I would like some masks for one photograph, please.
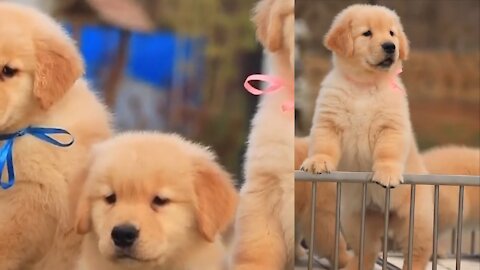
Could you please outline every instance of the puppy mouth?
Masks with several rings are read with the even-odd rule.
[[[394,61],[393,57],[389,56],[390,57],[387,57],[383,60],[375,65],[375,66],[381,68],[385,68],[383,69],[391,67],[394,62]]]

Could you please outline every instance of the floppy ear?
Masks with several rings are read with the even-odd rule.
[[[236,209],[238,198],[237,193],[233,185],[230,177],[218,164],[211,160],[200,158],[197,163],[197,173],[194,184],[194,187],[197,200],[196,217],[199,231],[208,241],[213,242],[217,234],[223,232],[233,221]]]
[[[91,161],[85,163],[81,170],[79,170],[75,177],[70,185],[70,197],[71,213],[75,213],[74,219],[75,221],[75,231],[80,234],[84,234],[90,231],[91,225],[91,200],[88,195],[86,184],[89,172]]]
[[[350,21],[347,21],[343,19],[336,18],[333,23],[331,27],[327,33],[324,38],[324,44],[326,48],[338,54],[339,55],[348,57],[353,56],[354,50],[353,38],[352,38]]]
[[[410,50],[409,41],[405,34],[403,29],[401,27],[398,35],[399,41],[399,47],[400,45],[399,52],[399,58],[402,60],[407,60],[409,53]]]
[[[42,108],[47,109],[64,95],[66,91],[70,89],[76,80],[81,77],[84,71],[83,62],[72,40],[65,34],[59,35],[55,33],[44,37],[40,37],[34,41],[36,61],[34,79],[34,87],[33,92],[35,96],[39,101]]]
[[[254,15],[252,19],[257,28],[257,37],[264,47],[268,49],[269,51],[274,52],[281,49],[284,41],[283,32],[283,28],[284,18],[289,12],[293,12],[293,3],[291,6],[289,0],[263,0],[258,3],[254,10]]]

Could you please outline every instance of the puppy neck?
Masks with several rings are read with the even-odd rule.
[[[281,49],[281,50],[274,52],[269,52],[273,57],[274,71],[276,75],[284,79],[287,84],[289,84],[288,87],[292,87],[293,90],[293,80],[294,76],[293,71],[293,63],[291,63],[290,54],[287,49]]]
[[[368,70],[362,67],[357,64],[352,64],[348,61],[334,54],[333,57],[333,64],[339,74],[352,84],[361,88],[368,88],[377,86],[382,83],[390,81],[397,76],[398,72],[402,68],[402,64],[401,60],[397,60],[388,71],[378,71]]]

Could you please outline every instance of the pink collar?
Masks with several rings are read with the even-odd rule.
[[[260,74],[254,74],[249,76],[248,76],[244,83],[244,86],[247,91],[254,95],[259,95],[266,94],[278,91],[282,88],[286,88],[286,90],[292,91],[293,95],[293,87],[291,87],[281,78],[276,76]],[[293,98],[286,101],[282,104],[282,111],[290,111],[294,109],[294,103]],[[254,87],[250,83],[250,81],[261,81],[265,82],[269,84],[267,88],[263,90],[263,91]]]
[[[400,74],[404,71],[403,70],[402,68],[399,68],[395,74],[396,75],[391,75],[389,79],[390,86],[393,91],[403,91],[403,90],[399,85],[396,80],[399,75]],[[375,83],[371,82],[364,82],[356,80],[346,74],[343,74],[346,79],[350,82],[361,87],[375,87],[376,85]]]

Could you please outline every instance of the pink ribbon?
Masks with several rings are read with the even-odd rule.
[[[390,78],[390,83],[392,90],[403,91],[403,89],[398,85],[396,81],[396,77],[398,77],[403,71],[403,69],[402,68],[398,69],[394,77],[393,75],[391,79]]]
[[[279,90],[284,87],[288,87],[284,80],[279,77],[269,75],[257,74],[252,75],[248,76],[244,83],[244,86],[247,91],[254,95],[260,95],[275,92]],[[268,87],[265,89],[263,91],[254,87],[250,83],[250,81],[262,81],[268,83]],[[282,105],[282,111],[290,111],[294,109],[294,100],[287,100]]]

